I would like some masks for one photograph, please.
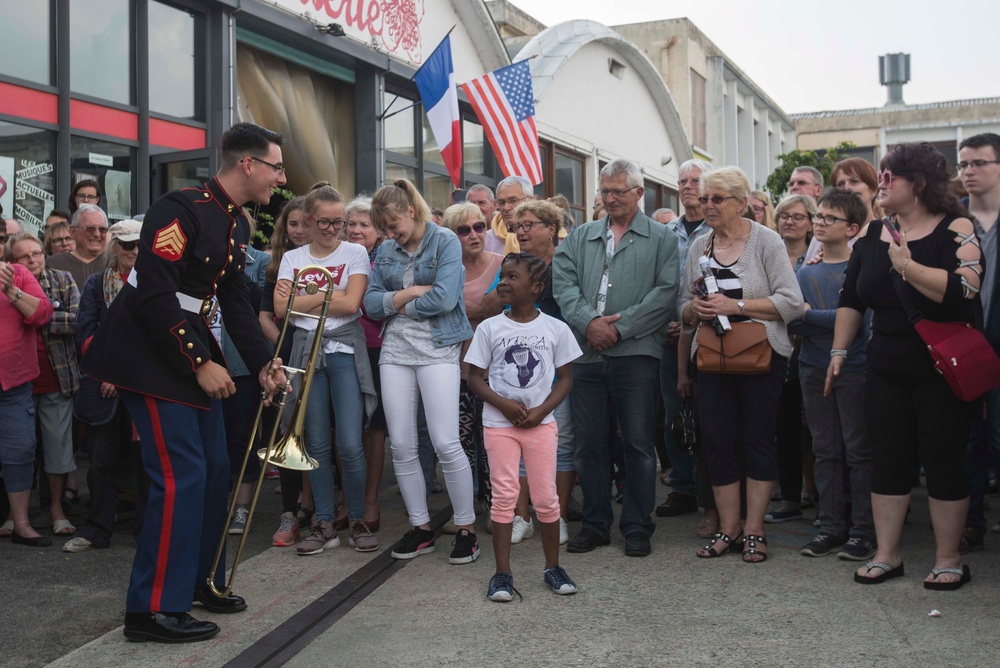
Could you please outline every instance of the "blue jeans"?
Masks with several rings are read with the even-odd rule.
[[[665,446],[671,465],[668,483],[676,493],[697,496],[698,489],[696,478],[696,455],[684,447],[678,447],[674,440],[673,423],[680,409],[681,399],[677,392],[678,374],[678,352],[676,344],[669,344],[664,347],[663,357],[660,362],[660,384],[665,414],[664,437]]]
[[[4,425],[0,431],[0,465],[2,465],[2,476],[8,493],[16,493],[30,490],[32,486],[36,447],[35,418],[36,411],[32,398],[32,387],[30,382],[0,391],[0,424]]]
[[[305,436],[308,453],[319,462],[319,468],[309,472],[315,504],[315,519],[332,522],[334,518],[332,456],[331,409],[336,417],[337,443],[342,465],[341,478],[350,522],[363,518],[366,472],[361,436],[364,410],[362,395],[355,367],[354,355],[345,353],[326,354],[326,367],[315,371],[305,419]]]
[[[984,499],[988,482],[988,471],[990,467],[1000,467],[1000,390],[994,390],[985,395],[986,407],[986,418],[977,410],[972,426],[968,443],[966,465],[970,491],[970,503],[966,523],[966,528],[986,529],[987,523],[984,505]]]
[[[608,539],[613,518],[611,491],[611,454],[607,436],[610,430],[609,401],[620,424],[623,443],[625,467],[625,492],[619,527],[623,536],[638,532],[650,536],[656,528],[649,515],[654,510],[657,462],[653,440],[653,424],[655,389],[659,373],[657,359],[647,356],[627,356],[623,357],[606,357],[599,363],[574,363],[574,383],[571,395],[571,401],[577,447],[575,463],[584,497],[583,503],[584,527]]]

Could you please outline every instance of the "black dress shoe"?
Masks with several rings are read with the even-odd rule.
[[[631,557],[643,557],[647,556],[651,553],[651,549],[649,537],[640,531],[629,533],[626,539],[625,555]]]
[[[567,510],[567,522],[579,522],[583,521],[583,513],[582,509],[578,508],[571,508]]]
[[[186,612],[178,613],[148,612],[150,613],[126,613],[124,634],[127,639],[140,642],[147,641],[170,643],[194,642],[210,639],[219,633],[220,629],[215,623],[196,620]]]
[[[232,593],[221,599],[205,587],[197,587],[194,592],[193,602],[200,604],[210,611],[217,613],[233,613],[245,610],[247,606],[245,599]]]
[[[695,496],[675,492],[671,492],[664,503],[656,507],[655,514],[660,517],[672,517],[684,514],[693,513],[698,511],[698,502]]]
[[[33,547],[47,547],[52,545],[52,540],[44,536],[32,537],[33,538],[24,537],[19,534],[16,531],[11,534],[11,542],[15,544]]]
[[[601,536],[592,530],[584,528],[578,535],[567,544],[567,552],[574,553],[584,553],[589,552],[600,546],[606,546],[610,544],[610,539]]]

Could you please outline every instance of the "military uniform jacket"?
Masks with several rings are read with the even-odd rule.
[[[249,242],[249,224],[242,210],[214,178],[203,186],[170,192],[152,204],[143,222],[137,259],[132,273],[111,306],[81,361],[84,373],[127,390],[208,410],[211,398],[199,387],[194,372],[210,360],[225,366],[225,359],[209,327],[210,298],[215,295],[233,341],[253,374],[260,370],[272,356],[247,293],[244,250]]]

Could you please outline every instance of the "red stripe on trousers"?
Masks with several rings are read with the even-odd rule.
[[[158,553],[150,603],[150,610],[154,612],[160,611],[160,607],[169,552],[176,491],[175,482],[172,467],[162,431],[162,427],[155,399],[148,396],[145,399],[149,411],[155,444],[164,478],[165,493],[163,514]]]

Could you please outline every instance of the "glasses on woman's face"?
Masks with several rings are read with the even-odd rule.
[[[456,227],[455,231],[458,236],[464,238],[469,236],[473,231],[479,234],[483,234],[486,229],[486,224],[480,220],[471,225],[463,224]]]
[[[53,246],[60,245],[68,245],[72,240],[72,236],[65,236],[61,237],[53,238],[52,237],[51,242]]]
[[[83,203],[96,203],[99,199],[99,195],[91,194],[77,193],[75,196],[75,201]]]
[[[508,227],[509,232],[515,234],[515,235],[522,231],[529,233],[535,223],[542,224],[540,221],[529,221],[531,220],[518,223],[516,222]]]
[[[117,241],[118,246],[123,250],[127,252],[134,250],[138,247],[138,241]]]
[[[879,188],[887,190],[891,189],[894,178],[894,175],[891,170],[886,169],[878,172],[877,181]]]
[[[710,197],[706,196],[702,196],[697,199],[702,205],[706,205],[710,202],[715,206],[719,206],[727,200],[732,199],[738,199],[734,196],[730,196],[714,195]]]
[[[31,260],[36,260],[40,259],[44,257],[44,252],[40,250],[24,254],[17,257],[15,259],[18,263],[23,264]]]
[[[347,222],[346,219],[340,218],[331,220],[327,219],[323,219],[315,219],[315,223],[318,229],[322,230],[326,230],[332,227],[335,231],[339,231],[343,229]]]
[[[761,206],[752,206],[752,209],[757,216],[761,216],[765,215],[766,211],[765,207]]]
[[[809,220],[810,216],[807,214],[803,214],[799,213],[791,214],[784,212],[777,216],[777,221],[780,223],[784,223],[790,220],[797,224],[800,224]]]

